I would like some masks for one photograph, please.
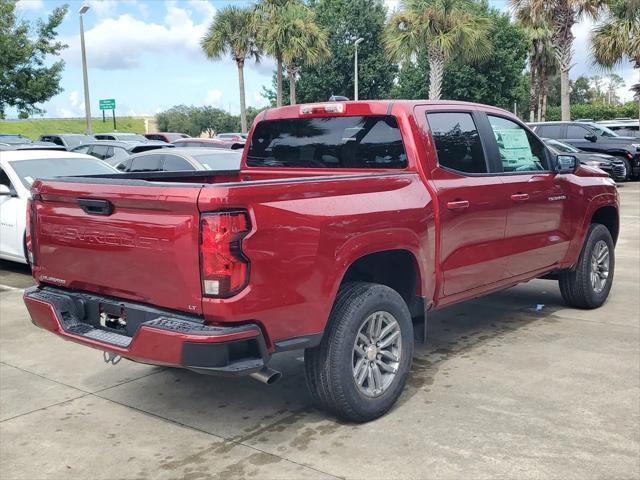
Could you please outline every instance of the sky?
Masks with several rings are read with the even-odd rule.
[[[92,115],[99,116],[98,99],[116,99],[116,115],[149,116],[176,105],[211,105],[237,114],[239,110],[237,67],[231,59],[212,61],[206,58],[198,45],[217,10],[231,3],[248,6],[252,1],[186,0],[84,0],[18,0],[17,16],[26,20],[45,18],[55,7],[69,3],[69,12],[58,29],[60,40],[70,46],[60,55],[66,64],[60,86],[65,90],[44,104],[45,117],[80,117],[84,115],[78,10],[83,3],[91,7],[84,17],[84,24]],[[270,87],[275,63],[268,56],[259,63],[247,62],[245,66],[245,84],[248,105],[259,107],[268,104],[261,94],[264,86]],[[592,22],[584,20],[574,27],[575,42],[574,65],[570,76],[607,74],[592,64],[588,44]],[[616,70],[629,86],[638,81],[630,63]],[[501,10],[508,10],[508,0],[488,0],[492,6]],[[617,92],[621,99],[630,100],[633,96],[626,86]],[[398,8],[400,0],[384,0],[391,11]]]

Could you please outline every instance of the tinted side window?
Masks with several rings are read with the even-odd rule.
[[[399,128],[394,116],[350,116],[348,117],[325,117],[263,121],[256,126],[248,153],[248,165],[264,167],[324,168],[406,168],[407,160]]]
[[[74,148],[72,151],[78,153],[87,153],[91,146],[89,145],[85,145]]]
[[[134,172],[153,171],[158,171],[162,169],[161,164],[162,155],[146,155],[132,159],[131,166],[128,171]]]
[[[124,159],[128,157],[128,153],[127,152],[124,148],[118,147],[114,147],[113,150],[113,154],[112,156],[116,159],[120,160]]]
[[[13,187],[9,178],[5,171],[2,169],[0,169],[0,185],[3,185],[12,189]]]
[[[484,153],[479,135],[476,126],[470,113],[428,113],[427,118],[435,145],[437,153],[439,165],[447,168],[466,173],[487,173],[488,171]]]
[[[102,160],[103,159],[108,158],[108,153],[109,147],[105,145],[94,145],[91,151],[91,155],[92,155],[97,158]]]
[[[164,159],[163,168],[164,171],[175,171],[194,170],[194,168],[188,161],[183,158],[176,155],[163,155]]]
[[[541,137],[548,138],[557,139],[561,138],[561,131],[562,125],[541,125],[536,128],[536,133]]]
[[[545,148],[541,141],[523,127],[512,121],[504,118],[487,115],[498,145],[501,160],[504,172],[520,172],[541,171],[548,170],[547,159],[545,152]]]
[[[578,125],[567,125],[567,139],[584,139],[585,135],[592,133],[587,129]]]

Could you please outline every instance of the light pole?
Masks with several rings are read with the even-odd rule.
[[[354,43],[355,47],[354,68],[354,100],[358,101],[358,46],[363,40],[363,38],[357,38]]]
[[[81,49],[83,73],[84,91],[85,114],[86,120],[86,135],[92,135],[92,129],[91,114],[89,93],[88,80],[86,57],[83,22],[83,15],[91,8],[87,5],[82,5],[78,12],[80,23],[80,31]]]

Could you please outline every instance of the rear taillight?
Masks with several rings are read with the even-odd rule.
[[[247,284],[249,275],[249,262],[242,252],[242,240],[249,232],[250,228],[247,212],[224,212],[202,215],[201,220],[201,271],[203,295],[212,297],[225,298],[240,292]]]
[[[35,202],[33,199],[29,199],[27,204],[26,215],[26,229],[25,237],[26,255],[30,265],[32,266],[36,265],[35,250],[36,235],[35,224]]]

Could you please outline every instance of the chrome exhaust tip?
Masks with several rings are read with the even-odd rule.
[[[260,370],[249,375],[251,377],[265,384],[270,385],[276,382],[282,377],[282,373],[274,370],[268,367],[264,366]]]

